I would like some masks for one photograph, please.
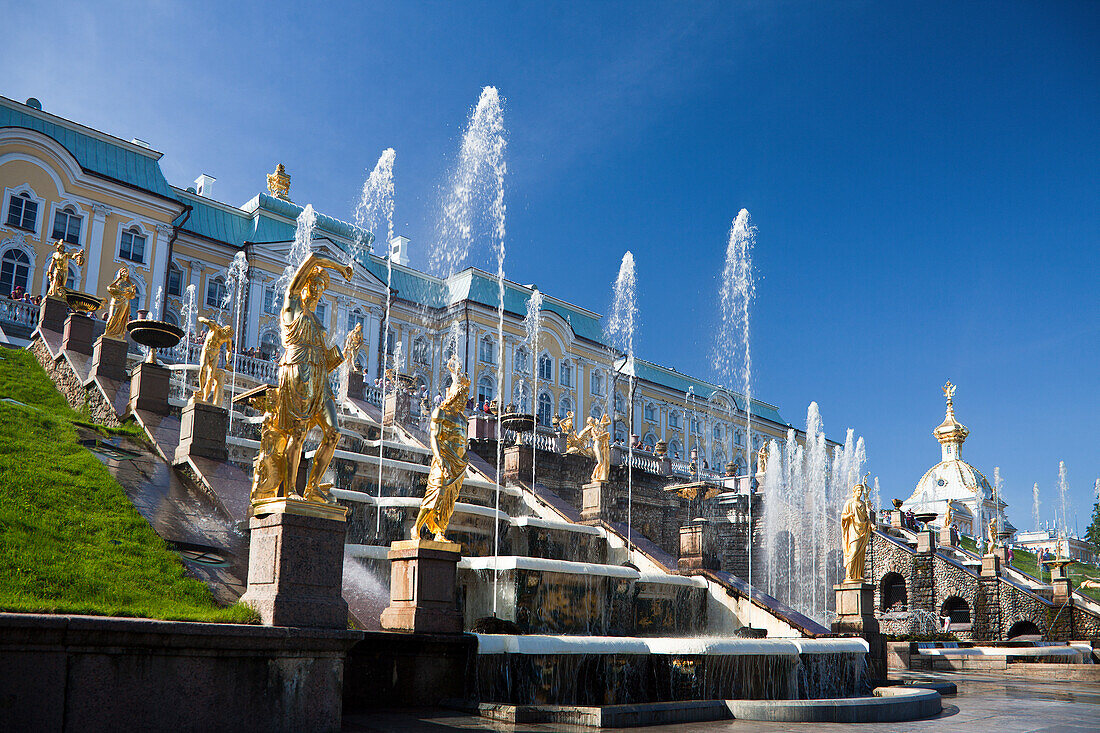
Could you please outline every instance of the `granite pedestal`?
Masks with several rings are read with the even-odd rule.
[[[386,394],[385,398],[383,414],[383,426],[390,426],[396,423],[399,425],[404,425],[408,423],[411,403],[411,396],[398,386],[397,391]]]
[[[62,344],[62,349],[76,352],[90,356],[92,355],[92,344],[95,322],[90,316],[74,312],[68,315],[64,322]]]
[[[981,576],[986,577],[994,577],[1000,574],[1000,558],[996,555],[991,553],[982,556],[982,561]]]
[[[126,359],[128,351],[128,342],[124,339],[101,336],[95,340],[92,353],[92,364],[90,376],[102,379],[108,379],[122,381],[127,378]]]
[[[857,580],[847,581],[833,587],[836,594],[836,609],[837,617],[832,626],[834,633],[854,633],[865,637],[878,634],[879,627],[874,615],[874,585]]]
[[[222,407],[201,402],[197,402],[193,399],[181,410],[180,435],[180,442],[176,449],[174,463],[184,463],[188,457],[200,457],[218,461],[225,461],[228,457],[226,437],[228,429],[228,410]]]
[[[1056,604],[1063,604],[1072,599],[1072,581],[1068,574],[1067,567],[1071,561],[1058,560],[1050,563],[1051,583],[1053,590],[1053,599]]]
[[[46,296],[42,300],[40,307],[38,329],[62,332],[67,317],[69,313],[68,305],[65,300],[50,296]]]
[[[919,553],[930,553],[934,551],[936,546],[936,537],[931,529],[922,530],[916,534],[917,546],[916,551]]]
[[[680,528],[679,536],[680,546],[680,555],[678,559],[678,568],[681,572],[704,569],[715,570],[720,570],[720,560],[716,551],[717,547],[717,530],[708,521],[696,521]]]
[[[348,387],[347,394],[350,399],[364,400],[366,395],[365,382],[362,372],[353,372],[348,375]]]
[[[388,555],[391,565],[390,604],[381,614],[381,624],[384,629],[425,633],[462,633],[464,621],[456,605],[456,568],[461,557],[460,544],[430,540],[415,539],[392,542]]]
[[[956,543],[956,538],[952,530],[952,526],[949,525],[942,528],[938,531],[939,544],[942,546],[954,546]]]
[[[582,520],[586,522],[594,522],[608,518],[608,514],[610,498],[608,490],[608,482],[594,481],[582,485]]]
[[[329,512],[325,506],[287,499],[266,501],[271,513],[263,513],[265,506],[256,506],[250,522],[251,533],[247,590],[240,600],[258,611],[264,624],[274,626],[325,628],[347,628],[349,607],[342,597],[342,577],[346,524],[344,507],[332,506]]]
[[[129,400],[129,408],[130,412],[146,411],[161,415],[169,415],[169,405],[168,401],[170,372],[166,367],[150,362],[141,362],[131,371],[131,386]]]

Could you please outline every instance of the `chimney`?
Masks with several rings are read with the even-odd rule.
[[[217,179],[204,173],[194,180],[195,189],[197,194],[204,197],[212,198],[212,186]]]
[[[406,237],[398,235],[391,240],[389,246],[389,256],[393,262],[400,265],[407,266],[409,261],[408,251],[408,247],[410,240]]]

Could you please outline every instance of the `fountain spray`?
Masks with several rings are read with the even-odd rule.
[[[504,375],[504,301],[505,221],[504,184],[507,168],[504,155],[506,145],[502,105],[498,90],[490,85],[482,89],[477,105],[471,112],[463,138],[455,171],[446,190],[439,227],[439,242],[429,255],[429,270],[440,277],[446,277],[455,272],[465,259],[475,236],[487,238],[492,244],[497,266],[498,305],[496,391],[498,398],[495,508],[499,511],[502,454],[501,423],[503,400],[502,395]],[[493,612],[496,616],[499,581],[499,563],[494,562]],[[499,558],[499,519],[494,522],[494,559]]]
[[[633,253],[628,250],[623,256],[620,267],[614,286],[614,296],[611,317],[608,324],[608,334],[613,342],[623,352],[623,361],[622,372],[627,374],[628,416],[628,436],[633,433],[634,383],[635,378],[634,363],[634,335],[637,315],[636,296],[636,274]],[[632,552],[632,489],[633,443],[628,437],[627,444],[628,461],[627,546],[628,553]]]
[[[745,450],[748,454],[746,461],[747,471],[748,537],[747,541],[748,583],[752,586],[752,456],[752,431],[750,325],[750,307],[755,291],[752,267],[752,252],[755,242],[756,228],[750,224],[749,212],[742,208],[730,227],[720,291],[722,323],[716,344],[715,365],[723,382],[728,385],[734,378],[734,367],[730,356],[739,344],[743,355],[741,374],[743,395],[745,400]]]
[[[1062,535],[1068,538],[1067,511],[1067,503],[1066,499],[1068,490],[1067,471],[1064,461],[1059,461],[1059,475],[1058,484],[1062,518]]]
[[[1036,532],[1040,530],[1040,509],[1039,486],[1038,482],[1034,482],[1032,491],[1033,499],[1032,514]]]
[[[537,432],[537,417],[538,353],[539,335],[543,297],[537,286],[528,299],[525,323],[525,329],[531,361],[533,378],[533,386],[531,394],[531,405],[534,418],[532,429],[532,473],[531,490],[535,489],[537,450],[535,436]]]
[[[995,525],[998,538],[1001,528],[999,500],[1002,495],[1003,487],[1003,480],[1000,474],[999,466],[994,466],[994,473],[993,496],[992,498],[993,510],[993,518]]]
[[[195,284],[189,284],[186,289],[181,314],[184,320],[184,329],[185,335],[183,343],[183,356],[182,360],[184,364],[190,364],[190,353],[191,341],[196,310],[196,288]],[[185,393],[189,380],[184,371],[184,377]]]
[[[240,330],[240,314],[244,291],[247,285],[249,264],[244,251],[237,251],[227,271],[227,288],[225,298],[222,304],[223,308],[227,308],[231,297],[235,302],[234,315],[233,346],[231,388],[229,407],[229,430],[232,431],[233,413],[232,400],[236,393],[235,387],[241,339]]]

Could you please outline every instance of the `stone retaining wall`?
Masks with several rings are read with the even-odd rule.
[[[192,731],[339,731],[341,726],[341,696],[345,653],[363,635],[358,632],[155,621],[140,619],[0,613],[0,729],[24,731],[89,731],[93,730]]]

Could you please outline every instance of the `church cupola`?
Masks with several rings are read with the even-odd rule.
[[[949,380],[943,387],[943,392],[946,398],[946,415],[944,421],[932,433],[941,445],[943,461],[960,459],[961,447],[969,432],[967,428],[956,420],[954,411],[953,398],[956,388]]]

